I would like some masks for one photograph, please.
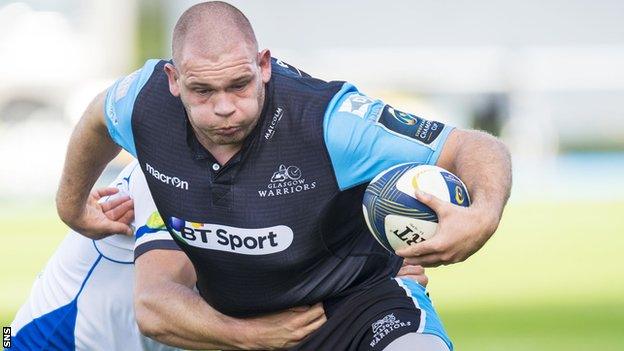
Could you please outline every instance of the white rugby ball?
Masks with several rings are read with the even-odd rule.
[[[407,163],[394,166],[378,174],[369,184],[364,194],[363,203],[364,217],[368,227],[375,238],[383,247],[392,252],[397,249],[416,244],[429,239],[434,235],[437,227],[438,218],[435,212],[416,198],[416,190],[420,190],[430,194],[442,200],[461,206],[467,207],[471,204],[468,192],[462,181],[452,173],[440,167],[415,163]]]

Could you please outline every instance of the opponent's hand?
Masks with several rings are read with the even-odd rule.
[[[109,201],[100,203],[99,201],[104,197],[113,195],[118,193],[119,189],[112,187],[97,189],[92,191],[89,196],[80,217],[73,222],[72,228],[76,229],[79,233],[92,238],[100,239],[113,234],[124,234],[129,236],[133,236],[133,231],[129,224],[130,224],[134,217],[133,202],[129,196],[125,195],[119,196]]]
[[[273,314],[245,319],[246,324],[251,327],[249,336],[244,344],[244,348],[248,349],[265,350],[273,350],[290,348],[296,345],[326,322],[326,318],[322,303],[318,303],[312,306],[305,306],[293,308]]]
[[[462,207],[443,201],[432,195],[422,192],[416,192],[417,199],[431,208],[435,211],[439,219],[436,232],[432,238],[422,242],[396,251],[396,254],[405,258],[405,262],[412,265],[421,265],[425,267],[435,267],[464,261],[482,247],[495,231],[498,221],[491,220],[492,215],[487,210],[483,210],[475,206],[467,207]]]
[[[421,286],[426,287],[428,283],[428,278],[425,274],[425,268],[419,265],[409,265],[404,261],[403,265],[397,274],[397,277],[404,277],[412,279],[418,282]]]
[[[125,195],[123,196],[119,196],[109,200],[102,202],[98,200],[106,217],[111,220],[129,225],[134,221],[134,206],[133,201],[129,196]],[[96,197],[102,198],[103,194],[111,193],[114,194],[119,192],[113,187],[96,189],[93,196]]]

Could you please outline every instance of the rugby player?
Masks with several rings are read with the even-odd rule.
[[[192,6],[181,16],[173,32],[172,61],[148,60],[142,69],[122,79],[95,99],[72,134],[56,202],[61,219],[75,230],[94,239],[129,230],[125,224],[107,219],[100,209],[88,201],[88,192],[104,167],[122,147],[137,157],[156,205],[171,236],[193,265],[184,262],[182,254],[155,240],[136,260],[136,317],[141,331],[161,342],[191,348],[205,348],[216,337],[205,329],[209,305],[230,317],[255,316],[297,306],[322,302],[328,321],[293,349],[310,350],[389,350],[398,349],[447,350],[453,347],[423,288],[409,279],[392,279],[402,259],[383,250],[368,233],[361,214],[361,198],[367,182],[384,169],[402,162],[434,163],[459,175],[471,191],[472,207],[462,209],[421,193],[416,196],[436,211],[440,220],[435,238],[398,252],[407,262],[432,266],[463,261],[483,246],[498,226],[511,186],[510,156],[503,143],[484,133],[459,129],[401,112],[360,92],[350,83],[321,81],[272,58],[268,49],[260,52],[250,23],[238,9],[221,2],[208,2]],[[189,275],[196,271],[198,295],[189,288]]]
[[[85,237],[73,231],[68,234],[36,279],[28,299],[21,307],[11,325],[13,343],[12,350],[123,350],[127,351],[144,350],[175,350],[175,348],[159,343],[140,334],[135,318],[132,298],[134,274],[134,262],[133,249],[141,250],[152,241],[167,240],[176,246],[167,232],[149,194],[146,181],[135,160],[134,161],[124,168],[108,188],[95,191],[92,195],[94,200],[106,200],[100,203],[104,212],[109,219],[129,224],[135,229],[133,237],[113,235],[97,241]],[[299,340],[293,330],[299,330],[305,335],[321,325],[323,318],[313,324],[322,314],[322,307],[316,306],[308,309],[302,308],[282,312],[271,316],[236,321],[230,317],[228,328],[236,323],[240,325],[235,336],[231,328],[217,334],[222,345],[236,345],[241,348],[276,348],[292,345]],[[417,280],[423,287],[428,283],[421,266],[403,266],[398,275]],[[254,341],[245,344],[243,340]],[[214,328],[216,324],[207,326]]]

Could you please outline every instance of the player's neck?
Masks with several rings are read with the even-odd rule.
[[[243,142],[238,143],[226,144],[219,144],[213,143],[205,138],[197,134],[197,138],[201,145],[216,159],[219,164],[223,165],[227,163],[231,158],[239,152],[242,147]]]
[[[217,161],[219,164],[224,165],[242,148],[242,144],[238,145],[230,144],[225,145],[215,145],[209,149],[207,149]]]

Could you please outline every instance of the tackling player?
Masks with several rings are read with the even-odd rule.
[[[149,194],[145,180],[135,161],[126,167],[111,185],[121,191],[109,201],[102,203],[103,210],[111,219],[128,224],[134,215],[137,219],[132,223],[136,228],[135,237],[115,235],[96,241],[85,237],[73,231],[67,235],[34,283],[30,296],[18,312],[12,324],[13,342],[12,350],[147,350],[174,350],[174,348],[157,342],[140,334],[135,318],[133,302],[134,262],[134,249],[140,251],[154,241],[164,241],[175,247],[175,243],[166,231]],[[323,311],[319,305],[308,309],[300,308],[254,319],[240,320],[229,318],[210,308],[204,319],[211,321],[202,327],[215,335],[214,347],[265,348],[269,349],[291,345],[300,339],[291,330],[296,330],[305,335],[319,327],[324,321]],[[112,188],[94,192],[93,200],[113,193]],[[189,280],[196,279],[190,275]]]
[[[367,232],[361,213],[361,199],[366,183],[382,170],[401,162],[434,163],[459,175],[471,191],[472,207],[460,208],[419,193],[418,198],[436,211],[440,220],[436,237],[400,252],[409,262],[437,265],[462,261],[478,250],[496,230],[509,194],[511,179],[509,155],[503,143],[483,133],[458,129],[398,111],[361,93],[350,83],[321,81],[272,59],[268,50],[260,51],[249,21],[235,7],[218,1],[191,6],[180,18],[173,33],[173,61],[149,60],[142,69],[123,79],[96,98],[72,135],[57,200],[60,216],[69,226],[90,237],[102,237],[128,227],[109,220],[88,202],[85,189],[90,189],[106,163],[120,151],[116,143],[137,156],[151,193],[170,234],[192,262],[192,266],[156,244],[137,259],[137,320],[142,331],[167,344],[183,344],[188,348],[204,348],[211,337],[195,321],[202,316],[207,302],[223,313],[234,316],[252,316],[304,304],[323,302],[329,321],[298,345],[297,349],[366,350],[392,349],[394,345],[407,344],[427,350],[445,350],[452,346],[423,288],[409,281],[390,279],[400,267],[401,259],[384,251]],[[186,289],[190,272],[195,270],[200,298]]]
[[[28,299],[21,307],[11,325],[13,343],[12,350],[114,350],[137,351],[142,350],[163,351],[176,349],[141,335],[134,317],[133,292],[135,249],[140,252],[157,241],[169,242],[173,249],[178,247],[166,231],[150,196],[144,177],[135,160],[124,168],[111,184],[111,188],[99,190],[93,193],[93,200],[102,199],[102,209],[109,219],[130,224],[136,229],[134,237],[115,235],[96,241],[71,231],[59,246],[35,281]],[[299,339],[300,333],[305,336],[324,322],[322,307],[315,306],[309,309],[300,308],[254,319],[238,320],[222,316],[214,310],[203,319],[208,320],[219,316],[215,323],[206,323],[207,330],[217,334],[220,345],[225,345],[229,347],[270,349],[294,345]],[[405,266],[400,273],[426,285],[427,281],[421,267]],[[219,327],[219,323],[227,324],[227,328]]]

